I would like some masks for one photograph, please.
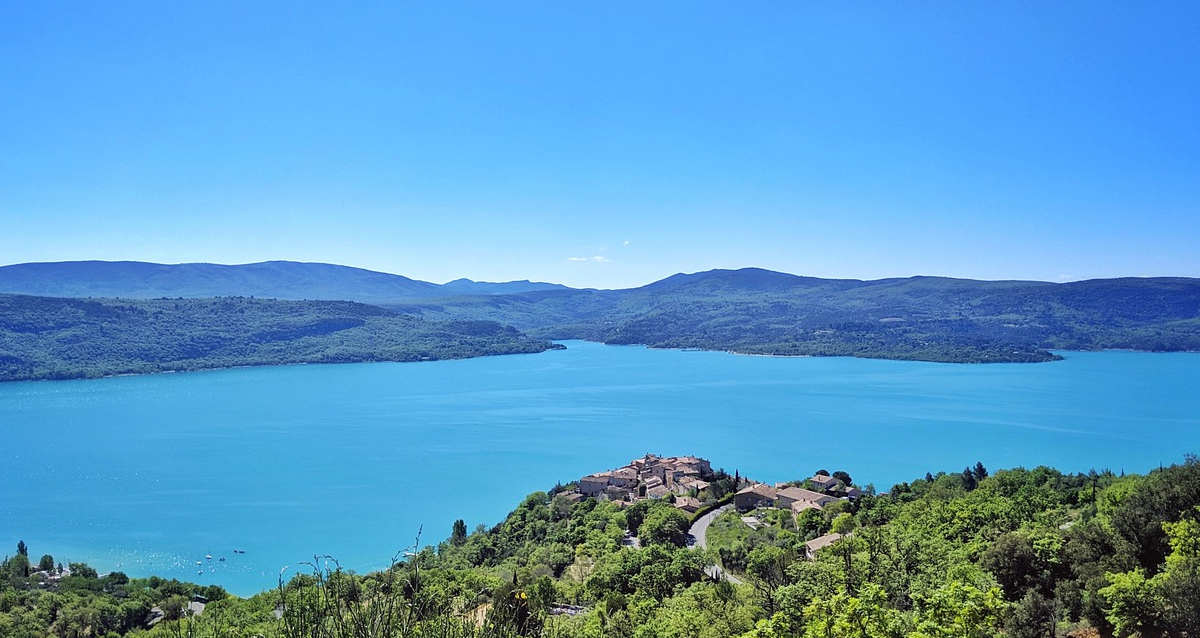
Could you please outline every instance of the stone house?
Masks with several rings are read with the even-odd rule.
[[[701,505],[699,499],[692,497],[677,497],[675,503],[674,502],[675,507],[688,513],[693,514],[699,509]]]
[[[793,509],[793,505],[798,502],[804,502],[809,504],[812,508],[821,509],[825,506],[831,503],[838,502],[838,498],[798,487],[789,486],[777,491],[777,495],[778,503],[781,508]]]
[[[832,490],[842,485],[842,481],[824,474],[818,474],[809,479],[818,489],[825,490]]]
[[[766,484],[758,483],[742,489],[735,494],[733,500],[735,506],[738,511],[743,512],[751,510],[759,507],[773,507],[778,494],[774,488]]]
[[[611,471],[610,484],[623,488],[632,488],[637,486],[639,479],[638,472],[634,469],[630,467],[625,467]]]
[[[601,493],[608,487],[612,472],[602,472],[586,476],[580,479],[578,487],[579,492],[586,496],[595,496]]]
[[[817,552],[831,545],[842,538],[842,534],[832,533],[810,540],[805,543],[805,550],[806,558],[813,560]]]

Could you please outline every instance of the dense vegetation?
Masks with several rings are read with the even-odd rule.
[[[81,300],[0,294],[0,380],[81,378],[121,374],[208,369],[237,366],[378,361],[416,361],[544,351],[557,346],[545,341],[530,339],[510,327],[483,321],[430,321],[394,313],[380,308],[351,302],[262,300],[249,298],[125,300]]]
[[[988,473],[982,464],[897,485],[891,491],[802,513],[797,519],[772,510],[759,513],[770,524],[753,532],[730,527],[709,537],[719,547],[705,551],[686,546],[687,517],[666,501],[646,502],[630,507],[588,499],[575,503],[559,490],[532,493],[498,526],[469,533],[460,520],[440,545],[402,554],[391,569],[359,577],[323,557],[273,591],[245,599],[162,580],[128,580],[118,573],[99,577],[84,566],[72,566],[71,576],[53,584],[35,572],[24,546],[0,566],[0,636],[426,636],[746,637],[875,637],[1198,636],[1200,627],[1200,462],[1190,456],[1185,463],[1140,476],[1118,476],[1108,471],[1069,475],[1045,467]],[[748,582],[740,585],[711,579],[704,569],[720,556]],[[804,558],[803,542],[833,530],[846,536],[809,559]],[[198,592],[211,601],[200,617],[189,617],[179,604]],[[147,631],[136,620],[155,604],[169,617]]]
[[[395,307],[429,318],[491,318],[536,335],[555,339],[578,338],[617,344],[643,344],[656,347],[715,349],[758,354],[844,356],[955,362],[1017,362],[1053,360],[1050,349],[1130,349],[1154,351],[1200,350],[1200,280],[1179,278],[1096,280],[1063,284],[1039,282],[993,282],[924,277],[870,281],[817,279],[755,269],[679,275],[636,289],[608,291],[542,291],[488,298],[474,297],[409,302]]]

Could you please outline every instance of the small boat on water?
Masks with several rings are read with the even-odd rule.
[[[208,560],[212,560],[212,555],[210,554],[208,554],[204,557]]]

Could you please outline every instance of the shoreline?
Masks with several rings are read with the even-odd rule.
[[[815,355],[800,354],[796,355],[778,354],[748,353],[732,350],[725,350],[724,352],[731,355],[751,357],[778,358],[815,358]]]

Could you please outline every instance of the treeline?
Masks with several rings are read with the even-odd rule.
[[[245,599],[172,581],[126,579],[120,574],[98,575],[72,564],[70,577],[51,585],[18,555],[0,566],[0,635],[18,637],[49,635],[206,636],[540,636],[705,638],[1028,637],[1198,636],[1200,625],[1200,462],[1191,458],[1145,476],[1119,476],[1107,471],[1068,475],[1045,467],[988,472],[981,464],[896,485],[889,492],[808,510],[795,517],[781,509],[755,512],[765,525],[755,531],[730,526],[708,538],[717,546],[706,551],[688,546],[689,517],[666,501],[644,501],[632,506],[587,499],[578,502],[559,489],[531,494],[500,524],[468,533],[464,521],[455,522],[449,539],[435,546],[400,553],[390,569],[362,576],[341,570],[331,558],[319,558],[274,590]],[[170,600],[171,616],[149,630],[135,621],[141,613]],[[210,600],[201,616],[177,611],[181,598],[198,595]],[[708,566],[722,559],[746,584],[714,579]],[[841,539],[807,557],[804,542],[833,532]]]
[[[188,604],[195,600],[218,602],[229,598],[228,593],[217,585],[204,586],[156,577],[131,579],[119,570],[102,575],[85,563],[70,563],[66,566],[56,562],[52,555],[46,554],[36,561],[31,560],[24,542],[19,540],[16,554],[0,562],[0,636],[18,638],[41,636],[60,636],[67,637],[140,635],[157,616],[178,628],[178,621],[187,614]],[[238,601],[238,605],[247,605],[246,601]]]
[[[557,346],[546,341],[529,338],[510,327],[487,321],[429,321],[358,303],[329,301],[285,301],[242,298],[132,300],[50,298],[0,294],[0,380],[93,378],[102,376],[264,365],[453,359],[488,355],[541,352]]]
[[[1062,359],[1036,343],[1001,338],[960,322],[881,323],[843,322],[824,324],[811,328],[777,323],[772,325],[763,317],[733,313],[718,326],[695,326],[685,319],[687,313],[672,314],[673,321],[660,317],[641,319],[602,332],[599,340],[614,344],[642,344],[664,348],[691,348],[784,356],[837,356],[954,363],[978,363],[1001,362],[1018,363],[1052,361]]]

